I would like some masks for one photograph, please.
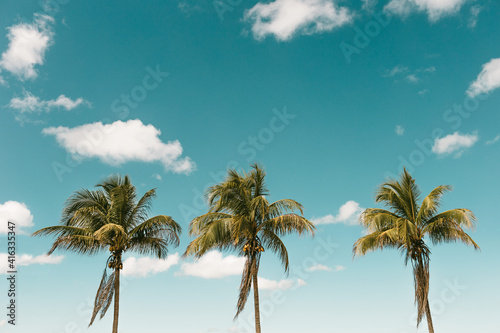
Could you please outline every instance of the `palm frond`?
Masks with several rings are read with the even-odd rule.
[[[197,257],[201,257],[208,251],[214,249],[218,249],[222,250],[231,249],[234,247],[235,239],[233,236],[233,218],[221,218],[203,226],[199,231],[197,238],[190,242],[185,252],[184,256],[193,255]],[[191,229],[190,231],[191,235],[193,232]]]
[[[261,235],[261,241],[264,247],[269,250],[277,254],[278,257],[282,264],[286,274],[288,274],[289,270],[289,264],[288,253],[286,248],[284,244],[281,240],[273,231],[269,230],[263,229]]]
[[[108,245],[112,245],[117,244],[126,245],[128,236],[122,225],[112,223],[108,223],[93,233],[94,237],[103,244]]]
[[[237,310],[236,314],[234,318],[237,318],[244,308],[248,298],[251,288],[252,282],[256,272],[259,270],[260,254],[257,254],[253,256],[247,256],[247,259],[245,263],[239,290],[239,295],[237,305]]]
[[[134,229],[129,232],[130,237],[155,237],[164,239],[170,244],[177,248],[180,242],[179,234],[180,235],[182,231],[182,227],[169,216],[163,215],[158,215],[147,220],[138,225]]]
[[[455,242],[459,241],[467,245],[473,246],[477,251],[479,247],[475,241],[463,230],[463,227],[470,229],[474,229],[476,220],[474,215],[470,210],[464,209],[454,209],[446,211],[435,216],[429,220],[423,230],[423,233],[429,237],[434,244]]]
[[[417,328],[426,313],[428,304],[429,282],[429,261],[428,257],[421,257],[416,260],[412,260],[414,275],[415,300],[415,304],[417,305]]]
[[[136,224],[146,220],[150,211],[152,207],[152,202],[155,197],[156,199],[156,189],[151,189],[145,193],[137,203],[131,212],[129,216],[129,221],[127,221],[127,225],[128,225],[132,228],[136,226]]]
[[[162,259],[167,257],[168,253],[168,246],[171,244],[162,238],[152,237],[135,237],[131,238],[128,244],[128,250],[133,251],[141,255],[152,255],[158,258]]]
[[[296,232],[300,235],[307,233],[314,236],[315,232],[315,228],[314,224],[305,218],[301,216],[296,214],[291,213],[289,214],[282,215],[266,221],[261,224],[258,229],[259,230],[267,229],[272,231],[276,234],[281,236]]]
[[[353,248],[353,256],[362,256],[369,252],[377,250],[382,250],[385,248],[399,248],[401,245],[401,241],[399,237],[399,233],[397,228],[392,228],[390,229],[375,231],[367,235],[360,238],[354,243]]]
[[[436,214],[441,205],[441,199],[444,194],[452,190],[452,187],[447,185],[441,185],[432,190],[423,200],[417,218],[417,223],[421,224],[425,224],[427,220]]]
[[[101,312],[100,319],[102,319],[106,313],[110,305],[114,295],[115,289],[115,272],[108,277],[107,272],[107,266],[106,264],[100,284],[97,291],[94,303],[94,307],[92,315],[91,320],[88,326],[90,327],[93,323],[99,311]],[[110,260],[108,258],[108,263]]]
[[[376,231],[380,231],[397,227],[397,221],[401,217],[387,210],[374,208],[366,208],[360,216],[359,220],[362,226],[370,233]]]
[[[269,205],[269,213],[268,211],[269,218],[274,218],[282,215],[288,213],[292,213],[296,211],[299,211],[302,216],[303,214],[303,205],[298,202],[294,200],[288,199],[283,199],[274,202]]]

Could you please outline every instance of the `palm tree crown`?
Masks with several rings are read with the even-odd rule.
[[[406,265],[410,260],[414,269],[415,300],[418,309],[417,326],[426,313],[430,332],[433,332],[428,299],[430,250],[424,240],[427,236],[433,244],[455,242],[459,241],[478,249],[480,248],[464,230],[464,228],[470,229],[474,227],[476,219],[472,211],[463,208],[453,209],[438,213],[441,203],[442,195],[452,190],[451,186],[444,185],[436,187],[421,201],[421,192],[415,181],[405,169],[402,174],[400,180],[389,180],[378,188],[375,199],[376,203],[383,203],[389,210],[374,208],[367,208],[360,217],[361,224],[366,228],[368,235],[362,237],[355,242],[353,249],[354,255],[364,255],[368,252],[385,248],[396,248],[404,255]]]
[[[159,258],[166,258],[168,251],[167,247],[171,245],[178,246],[181,228],[171,217],[163,215],[147,218],[152,202],[156,195],[155,189],[149,190],[137,201],[136,188],[132,185],[128,176],[112,176],[97,185],[98,189],[93,191],[83,189],[75,192],[66,202],[62,215],[61,225],[43,228],[34,233],[34,236],[47,235],[53,235],[57,237],[48,254],[52,254],[57,249],[72,251],[81,254],[93,255],[105,251],[109,248],[110,255],[107,262],[107,268],[112,268],[115,272],[108,277],[105,267],[101,282],[96,295],[94,310],[89,327],[100,310],[102,318],[111,304],[111,300],[115,297],[115,319],[113,325],[113,332],[117,332],[118,318],[119,286],[120,271],[123,267],[122,254],[126,251],[132,251],[146,255],[153,255]]]
[[[246,258],[237,306],[236,318],[244,308],[253,282],[254,292],[254,301],[256,309],[256,330],[260,333],[260,326],[258,304],[258,292],[257,275],[262,252],[267,249],[277,254],[286,272],[288,272],[289,264],[288,251],[279,237],[294,232],[299,234],[308,233],[314,235],[315,226],[302,216],[302,205],[294,200],[285,199],[270,203],[265,199],[269,192],[265,183],[265,171],[255,163],[249,173],[240,173],[230,168],[227,177],[223,182],[212,187],[207,190],[209,212],[192,220],[189,227],[189,234],[198,237],[189,244],[185,254],[200,257],[211,249],[234,250],[240,255]],[[300,215],[293,213],[299,211]]]

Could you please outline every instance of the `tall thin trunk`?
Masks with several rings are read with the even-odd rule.
[[[434,330],[432,320],[430,309],[429,303],[427,299],[427,302],[426,307],[427,305],[426,311],[426,315],[428,326],[429,333],[434,333]]]
[[[114,303],[114,310],[113,329],[113,333],[118,333],[118,327],[119,307],[119,302],[120,282],[120,271],[119,267],[116,267],[114,272],[115,276],[115,280],[114,282],[115,286]]]
[[[261,333],[260,318],[259,302],[258,285],[257,274],[257,270],[254,266],[253,279],[253,287],[255,315],[255,323],[256,333]]]

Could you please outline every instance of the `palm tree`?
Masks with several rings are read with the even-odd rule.
[[[258,281],[258,273],[261,253],[268,249],[277,254],[287,274],[289,268],[288,251],[279,237],[293,232],[314,234],[315,226],[302,216],[303,212],[301,204],[293,200],[285,199],[270,203],[265,199],[269,192],[265,183],[265,171],[255,163],[249,173],[239,173],[233,169],[229,170],[226,178],[223,182],[208,189],[206,193],[210,207],[208,213],[200,216],[192,220],[189,227],[189,234],[198,237],[189,244],[184,256],[193,255],[198,258],[202,256],[210,249],[233,250],[246,258],[239,293],[235,318],[240,314],[244,308],[253,283],[256,333],[261,333],[259,306]],[[299,210],[301,215],[292,212]]]
[[[114,297],[114,308],[113,333],[118,333],[119,296],[120,286],[120,271],[123,267],[122,258],[123,252],[132,251],[145,255],[154,255],[159,258],[165,258],[168,252],[166,248],[170,245],[178,246],[181,227],[171,217],[163,215],[147,218],[156,193],[155,189],[148,190],[137,202],[136,189],[131,183],[129,177],[112,176],[95,186],[99,188],[94,191],[84,189],[77,191],[66,201],[60,225],[44,228],[35,232],[33,236],[48,235],[58,236],[48,254],[52,254],[57,249],[73,251],[80,254],[93,255],[107,250],[108,246],[110,254],[96,295],[92,317],[89,326],[92,324],[98,312],[101,312],[100,318],[104,317]],[[113,269],[113,273],[108,277],[107,268]]]
[[[417,328],[425,314],[427,320],[429,332],[434,333],[428,298],[430,250],[423,239],[427,237],[434,244],[455,242],[459,241],[478,249],[480,248],[462,228],[472,229],[475,225],[476,219],[471,210],[461,208],[449,210],[439,213],[442,195],[452,190],[451,186],[444,185],[434,188],[419,204],[421,191],[405,168],[399,181],[391,179],[379,186],[376,195],[375,202],[384,204],[390,209],[369,208],[364,211],[360,217],[360,221],[369,234],[357,240],[353,247],[354,256],[359,255],[364,255],[368,252],[385,248],[396,248],[402,253],[405,259],[405,266],[410,261],[413,268],[415,295],[415,301],[418,310],[417,321]]]

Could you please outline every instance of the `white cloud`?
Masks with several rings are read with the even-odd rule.
[[[478,21],[478,17],[483,8],[479,5],[475,5],[470,8],[470,16],[467,24],[469,28],[474,29],[476,26]]]
[[[332,271],[332,268],[329,267],[321,264],[317,264],[317,265],[312,266],[306,269],[306,271],[312,272],[317,271]]]
[[[295,280],[291,279],[283,279],[278,281],[274,280],[271,280],[259,277],[258,279],[259,289],[262,290],[286,290],[294,287],[297,288],[306,285],[306,283],[304,280],[300,279]]]
[[[340,207],[338,214],[335,217],[331,214],[318,218],[312,218],[311,220],[314,224],[318,225],[323,224],[330,224],[343,223],[347,225],[358,225],[358,220],[359,216],[363,211],[364,209],[360,207],[359,203],[352,201],[348,201]]]
[[[336,265],[335,267],[335,271],[337,272],[342,271],[346,269],[347,268],[341,265]]]
[[[36,256],[34,257],[31,255],[26,254],[19,256],[17,259],[17,264],[20,266],[25,266],[35,264],[58,264],[63,260],[64,256],[62,255],[50,255],[50,256],[45,254]]]
[[[61,263],[64,258],[64,255],[51,255],[49,256],[45,254],[36,256],[31,255],[27,254],[22,254],[24,255],[17,256],[15,261],[17,266],[26,266],[36,264],[42,265],[47,264],[57,264]],[[8,253],[0,253],[0,274],[6,274],[7,271],[11,270],[8,266],[9,262],[8,261]]]
[[[500,87],[500,58],[495,58],[497,59],[492,59],[487,63],[483,65],[482,70],[474,82],[468,87],[467,93],[470,97],[474,97],[480,94],[487,93]]]
[[[458,12],[466,1],[467,0],[392,0],[383,8],[387,11],[400,16],[406,16],[415,11],[420,12],[426,12],[430,21],[434,22],[445,16],[454,14]]]
[[[419,82],[421,80],[414,74],[410,74],[406,76],[406,79],[408,82],[415,83]]]
[[[338,7],[334,0],[276,0],[267,4],[260,2],[244,13],[244,20],[252,23],[252,31],[254,36],[257,40],[261,40],[270,35],[274,36],[277,40],[284,41],[289,40],[297,34],[307,35],[317,33],[325,32],[344,25],[352,21],[352,15],[348,9],[344,7]]]
[[[53,35],[52,26],[54,19],[48,15],[35,14],[33,23],[29,24],[25,23],[20,23],[9,27],[7,37],[9,40],[9,45],[7,50],[3,52],[0,61],[0,67],[8,71],[22,79],[32,79],[37,77],[37,72],[34,66],[43,64],[46,51],[53,42]]]
[[[486,145],[491,145],[499,141],[500,139],[500,135],[495,136],[493,139],[492,139],[485,142]]]
[[[122,272],[123,276],[142,277],[146,277],[151,274],[155,274],[166,271],[173,266],[178,264],[181,256],[177,253],[174,254],[170,255],[165,259],[160,259],[148,257],[143,257],[139,258],[131,257],[127,258],[123,263],[123,268]]]
[[[222,278],[235,275],[240,275],[242,274],[246,258],[229,255],[224,258],[221,252],[215,250],[207,253],[205,255],[191,263],[184,263],[181,265],[181,269],[178,275],[184,275],[200,277],[205,279]]]
[[[398,136],[402,136],[404,134],[405,130],[401,125],[397,125],[395,128],[395,131]]]
[[[398,74],[406,72],[409,70],[408,67],[401,65],[396,65],[396,66],[387,72],[385,76],[388,77],[392,77]]]
[[[467,134],[461,134],[457,132],[441,138],[436,138],[433,146],[432,151],[438,155],[446,156],[450,154],[455,153],[454,157],[456,158],[460,157],[465,150],[473,146],[477,142],[478,138],[477,133]]]
[[[152,177],[160,181],[162,181],[162,176],[158,174],[157,175],[156,173],[152,175]]]
[[[0,204],[0,234],[7,234],[8,230],[8,222],[15,222],[15,228],[17,233],[24,233],[24,228],[28,228],[34,225],[33,222],[33,216],[30,211],[25,204],[15,201],[8,201],[3,204]]]
[[[160,140],[161,131],[152,125],[144,125],[139,119],[124,122],[118,121],[111,124],[104,124],[100,122],[82,125],[74,128],[62,127],[55,127],[45,128],[42,133],[48,135],[54,135],[60,145],[77,158],[97,158],[106,164],[119,165],[131,161],[154,162],[161,162],[167,171],[187,174],[194,170],[196,164],[188,157],[182,157],[183,148],[178,140],[165,143]]]
[[[378,2],[378,0],[362,0],[363,4],[362,5],[362,10],[369,11],[367,12],[372,12],[374,8]]]
[[[22,98],[16,97],[11,99],[9,106],[13,109],[17,110],[21,113],[39,113],[44,111],[48,112],[55,108],[63,108],[68,111],[73,109],[82,104],[86,104],[89,105],[89,103],[82,98],[80,98],[73,100],[69,98],[64,95],[60,95],[57,99],[45,101],[35,96],[29,92],[24,92],[24,97]]]
[[[412,70],[406,66],[401,65],[397,65],[391,69],[386,71],[386,73],[382,76],[387,77],[395,77],[397,78],[396,82],[401,79],[403,79],[411,83],[418,83],[424,79],[428,78],[430,74],[436,72],[436,68],[433,66]]]

